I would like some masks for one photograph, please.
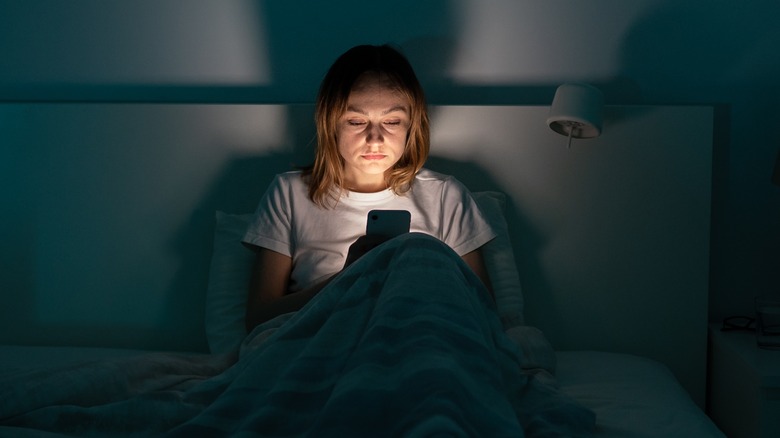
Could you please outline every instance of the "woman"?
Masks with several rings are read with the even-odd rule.
[[[371,238],[364,236],[367,212],[373,209],[398,209],[411,211],[410,231],[428,234],[446,243],[461,257],[490,290],[490,282],[479,249],[495,236],[466,188],[455,179],[423,168],[429,152],[429,123],[424,94],[411,66],[404,56],[389,46],[364,46],[353,47],[339,57],[323,79],[316,102],[317,148],[314,164],[306,171],[294,171],[278,175],[263,197],[243,241],[257,253],[249,288],[246,317],[247,330],[278,315],[298,310],[311,300],[333,277],[377,243]]]

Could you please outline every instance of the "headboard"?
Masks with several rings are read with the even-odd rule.
[[[203,313],[215,211],[250,212],[274,174],[309,162],[314,144],[311,105],[43,103],[0,104],[0,200],[5,208],[2,219],[0,342],[9,344],[106,346],[136,348],[206,350]],[[509,196],[507,215],[524,292],[526,322],[541,328],[557,349],[594,349],[642,354],[666,363],[700,404],[704,395],[712,141],[712,109],[705,106],[607,106],[603,136],[590,140],[574,140],[571,148],[545,124],[547,106],[433,106],[432,156],[427,167],[456,176],[474,191],[501,190]]]

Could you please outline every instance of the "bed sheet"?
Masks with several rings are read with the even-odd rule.
[[[670,371],[663,365],[655,361],[632,355],[590,351],[558,351],[556,355],[557,364],[556,377],[562,390],[596,413],[597,421],[596,436],[601,438],[650,437],[725,437],[676,382]],[[0,374],[22,369],[33,370],[58,367],[109,359],[127,359],[143,357],[157,352],[123,349],[67,347],[16,346],[0,346]],[[193,353],[193,357],[201,357],[206,355]]]
[[[556,378],[562,390],[595,413],[597,424],[596,436],[605,438],[620,437],[660,437],[669,438],[726,437],[699,408],[679,384],[669,369],[659,362],[634,355],[589,351],[560,351],[556,353],[557,359]]]

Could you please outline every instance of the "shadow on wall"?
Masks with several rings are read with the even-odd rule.
[[[284,103],[297,102],[313,102],[321,80],[329,67],[336,58],[351,47],[361,44],[380,44],[389,43],[399,47],[409,57],[424,86],[441,79],[456,43],[451,38],[457,30],[458,8],[451,2],[444,0],[421,2],[414,0],[402,0],[393,4],[392,8],[383,8],[381,13],[372,12],[368,17],[364,2],[352,0],[340,3],[338,8],[327,2],[312,3],[303,8],[295,2],[258,2],[256,12],[257,22],[264,25],[271,82],[262,94],[268,93],[264,101],[274,101]]]
[[[276,174],[310,164],[313,156],[314,134],[311,105],[298,106],[289,106],[287,116],[289,131],[286,136],[289,141],[288,153],[239,157],[231,161],[214,180],[206,194],[191,213],[187,222],[182,224],[171,245],[180,258],[180,266],[168,292],[167,305],[164,313],[174,318],[164,330],[172,334],[172,339],[165,344],[180,346],[184,342],[189,342],[188,349],[206,350],[205,332],[203,328],[208,277],[212,253],[216,211],[231,213],[250,213],[255,210],[260,199]]]
[[[765,127],[777,125],[780,113],[775,101],[780,89],[776,79],[780,73],[780,58],[772,55],[780,43],[780,31],[775,22],[780,10],[780,3],[769,1],[752,1],[736,7],[728,4],[669,2],[649,13],[632,27],[626,36],[621,54],[624,73],[641,84],[643,100],[648,103],[677,104],[710,104],[714,106],[712,211],[710,259],[710,320],[718,320],[733,314],[751,314],[754,294],[777,293],[778,280],[776,267],[780,262],[776,249],[780,244],[780,230],[776,219],[780,213],[777,191],[769,182],[777,143],[774,131]]]
[[[6,137],[0,150],[0,201],[3,206],[3,214],[0,214],[0,239],[3,243],[3,249],[0,253],[0,295],[3,299],[3,303],[0,307],[0,334],[15,334],[26,321],[34,320],[35,297],[31,294],[15,292],[33,290],[35,282],[35,249],[33,243],[36,239],[36,224],[35,220],[37,208],[34,202],[34,177],[28,169],[34,169],[35,154],[32,148],[13,148],[14,142],[21,141],[22,135],[16,132],[15,127],[21,125],[12,112],[0,109],[0,130]],[[11,343],[13,339],[1,338],[0,343]]]
[[[717,100],[730,101],[745,91],[745,87],[760,86],[755,83],[736,83],[735,79],[750,76],[763,76],[762,71],[769,65],[764,59],[767,53],[761,48],[771,48],[770,40],[776,40],[779,35],[774,18],[780,11],[780,6],[775,2],[760,1],[746,3],[737,9],[732,5],[707,3],[704,8],[700,2],[668,2],[654,10],[650,11],[630,28],[624,39],[620,55],[623,74],[634,79],[641,87],[644,102],[656,104],[672,104],[699,103],[715,100],[713,96],[720,96]]]

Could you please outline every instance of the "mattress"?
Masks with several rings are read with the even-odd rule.
[[[678,383],[667,367],[658,362],[633,355],[587,351],[561,351],[556,354],[557,360],[556,377],[561,388],[572,397],[595,412],[597,417],[597,437],[687,437],[720,437],[724,436],[697,406]],[[0,351],[0,374],[4,373],[62,367],[99,360],[139,358],[152,352],[136,350],[93,348],[8,346],[1,346]],[[205,356],[193,353],[193,357]]]
[[[597,436],[606,438],[617,437],[671,437],[725,437],[678,383],[669,369],[659,362],[634,355],[587,351],[558,351],[556,376],[560,386],[565,392],[596,413],[597,421]]]

